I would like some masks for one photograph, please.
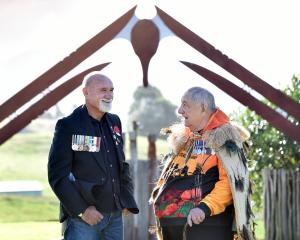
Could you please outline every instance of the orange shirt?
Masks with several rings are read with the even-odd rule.
[[[169,170],[176,166],[176,170],[171,174],[174,176],[183,176],[182,170],[187,166],[187,175],[192,175],[196,170],[197,166],[202,168],[202,173],[206,173],[210,168],[217,166],[219,174],[219,181],[215,185],[214,189],[206,196],[200,201],[203,202],[209,207],[211,211],[211,215],[215,215],[223,212],[228,205],[232,204],[232,196],[228,178],[225,170],[222,163],[214,153],[209,154],[205,153],[197,154],[197,150],[190,155],[189,159],[185,159],[187,154],[188,149],[191,144],[191,140],[189,140],[187,144],[185,149],[180,152],[172,161],[170,165]],[[203,150],[199,149],[199,152],[204,152],[207,150],[203,149]]]
[[[174,177],[189,175],[193,175],[197,168],[202,170],[202,173],[206,173],[210,168],[217,166],[219,174],[219,181],[217,181],[212,191],[200,201],[204,203],[211,209],[211,215],[215,215],[224,212],[225,208],[233,202],[231,190],[228,177],[220,159],[212,152],[212,150],[205,147],[205,142],[202,141],[201,136],[204,132],[218,127],[229,122],[229,118],[219,109],[210,117],[210,118],[205,128],[199,133],[192,133],[189,128],[185,128],[185,134],[188,138],[185,146],[172,160],[166,172],[161,177],[157,185],[162,185],[168,174],[170,174]],[[190,146],[193,145],[193,151],[189,152]]]

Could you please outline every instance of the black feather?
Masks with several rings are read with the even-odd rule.
[[[253,184],[250,180],[249,183],[248,194],[251,195],[253,194],[253,188],[252,190],[253,186]]]
[[[251,236],[249,232],[249,231],[245,225],[243,225],[242,235],[242,239],[245,240],[251,240],[253,239],[249,236]]]
[[[241,239],[244,240],[256,240],[255,233],[249,228],[248,228],[244,225],[243,224],[243,228],[240,234],[241,234]]]
[[[232,140],[227,140],[222,147],[225,147],[226,150],[229,155],[231,156],[231,153],[235,153],[238,152],[238,148],[239,149],[235,142]]]
[[[253,217],[254,217],[254,215],[251,208],[250,203],[248,198],[247,197],[246,204],[246,212],[247,224],[251,223],[250,222],[250,218]]]
[[[238,153],[239,157],[242,162],[245,169],[247,168],[247,160],[242,149],[239,149]]]
[[[243,192],[244,190],[244,178],[240,176],[237,177],[237,179],[234,175],[235,187],[237,191],[239,191]]]
[[[247,154],[250,150],[250,146],[248,142],[246,141],[244,142],[243,142],[242,146],[243,144],[243,149]]]

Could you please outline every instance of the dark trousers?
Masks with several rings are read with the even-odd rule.
[[[227,226],[201,226],[201,224],[199,225],[193,225],[192,227],[186,226],[185,231],[186,240],[233,240],[233,233],[231,227]],[[184,230],[184,226],[176,226],[170,225],[168,226],[163,226],[162,228],[162,232],[163,240],[183,240]]]

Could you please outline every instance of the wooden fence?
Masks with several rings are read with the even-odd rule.
[[[263,173],[264,177],[264,202],[265,212],[264,216],[265,220],[265,239],[270,240],[300,240],[300,172],[297,171],[281,169],[277,170],[265,169]]]
[[[124,217],[124,239],[127,240],[151,240],[156,239],[154,234],[150,234],[149,229],[152,226],[154,226],[154,218],[152,206],[147,202],[149,202],[150,194],[154,186],[154,182],[155,182],[158,176],[158,171],[156,153],[156,135],[148,135],[148,159],[143,160],[139,160],[137,154],[138,145],[136,132],[129,133],[130,149],[130,160],[128,160],[130,165],[134,184],[134,192],[135,198],[139,207],[140,213],[136,215],[131,215]]]

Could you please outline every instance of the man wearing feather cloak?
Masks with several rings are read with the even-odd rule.
[[[161,129],[164,133],[169,134],[168,140],[171,146],[172,151],[166,155],[163,162],[164,166],[160,177],[152,193],[151,201],[154,206],[154,210],[157,222],[158,238],[166,240],[197,239],[222,240],[232,240],[233,238],[249,240],[256,239],[252,230],[253,224],[252,220],[253,216],[250,205],[250,199],[251,189],[247,167],[246,159],[243,152],[243,142],[249,138],[249,133],[241,127],[232,124],[229,120],[228,116],[215,106],[214,96],[208,90],[198,87],[193,87],[184,93],[178,112],[182,117],[183,123],[174,125],[166,129]]]

